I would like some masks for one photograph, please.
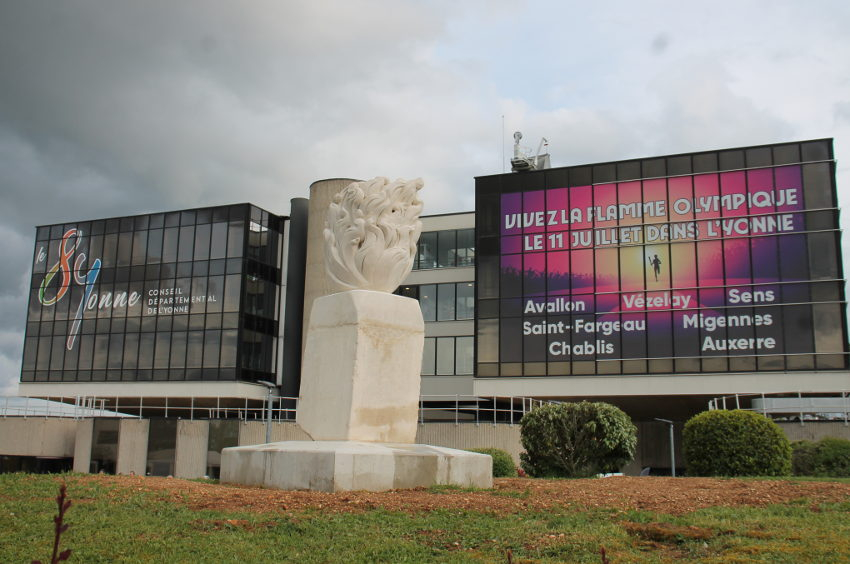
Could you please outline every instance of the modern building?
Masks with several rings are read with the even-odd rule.
[[[423,421],[517,422],[529,400],[603,400],[619,405],[637,421],[648,423],[658,418],[682,422],[722,395],[769,412],[782,401],[761,401],[761,393],[774,397],[834,397],[849,402],[848,345],[832,140],[826,139],[558,168],[537,169],[475,178],[476,210],[425,217],[413,270],[397,293],[418,299],[426,322],[421,388]],[[312,184],[309,199],[293,199],[288,217],[243,204],[43,226],[37,228],[20,393],[26,397],[63,397],[82,405],[97,399],[102,407],[138,416],[205,414],[213,446],[235,444],[237,433],[226,420],[261,412],[270,394],[297,398],[304,327],[314,298],[335,291],[324,273],[322,254],[324,214],[330,199],[352,179],[330,179]],[[172,438],[149,454],[176,448],[171,428],[154,434]],[[295,401],[274,401],[276,413],[294,414]],[[107,456],[98,467],[115,465]]]
[[[298,266],[287,268],[291,220],[247,204],[231,205],[37,227],[20,389],[23,395],[147,398],[206,396],[224,398],[265,397],[265,388],[254,383],[265,380],[278,385],[287,359],[282,345],[288,271],[299,272]],[[297,288],[303,288],[303,268]]]
[[[850,389],[845,302],[832,139],[703,152],[476,178],[476,346],[475,393],[486,396],[522,395],[552,398],[598,398],[621,405],[636,418],[684,418],[704,408],[709,398],[731,394],[829,392]]]

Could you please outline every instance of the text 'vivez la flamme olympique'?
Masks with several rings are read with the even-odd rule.
[[[849,389],[847,331],[832,139],[795,142],[475,177],[475,211],[425,216],[413,272],[396,292],[419,300],[426,323],[426,341],[422,364],[423,405],[451,396],[610,401],[642,421],[658,417],[683,418],[702,410],[712,398],[737,394],[832,393]],[[278,215],[247,203],[39,226],[36,231],[20,391],[30,397],[122,397],[128,406],[167,397],[217,398],[218,402],[262,401],[270,384],[282,396],[298,397],[303,333],[313,300],[329,288],[321,263],[322,223],[329,200],[349,179],[314,182],[309,197],[291,200],[289,215]]]

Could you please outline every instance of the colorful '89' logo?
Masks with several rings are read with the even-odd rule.
[[[71,268],[71,260],[80,244],[83,236],[82,231],[72,227],[66,231],[60,243],[58,260],[47,272],[38,290],[38,298],[40,303],[45,306],[52,306],[61,300],[68,292],[72,280],[84,287],[84,292],[70,327],[66,344],[66,349],[71,350],[79,330],[84,309],[99,274],[101,263],[100,259],[95,259],[87,273],[83,274],[82,269],[86,260],[86,253],[79,253]],[[51,297],[47,297],[49,286],[57,275],[61,275],[61,280],[55,294]]]

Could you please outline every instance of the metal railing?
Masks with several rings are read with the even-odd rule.
[[[37,398],[13,396],[0,396],[0,417],[20,417],[69,418],[78,419],[94,417],[121,417],[126,415],[113,412],[107,409],[105,400],[93,397],[55,398]]]
[[[739,409],[757,412],[776,420],[797,421],[803,426],[805,422],[824,421],[842,421],[846,425],[850,425],[850,391],[838,391],[830,393],[816,392],[804,392],[800,391],[795,393],[760,393],[736,394],[714,398],[708,402],[708,410],[727,409]]]
[[[500,423],[513,425],[519,422],[524,414],[536,407],[543,405],[547,401],[524,397],[485,397],[469,395],[429,395],[420,397],[419,414],[420,425],[426,422],[452,422],[457,425],[464,423],[490,423],[494,425]]]
[[[95,417],[171,417],[189,419],[237,419],[243,421],[261,421],[290,422],[296,420],[298,398],[285,396],[271,396],[271,414],[268,399],[209,397],[136,397],[132,398],[87,396],[36,398],[12,396],[0,396],[0,418],[13,417],[54,417],[79,419]],[[467,423],[518,424],[524,414],[547,402],[527,397],[484,397],[468,395],[428,395],[420,397],[418,419],[420,425],[429,422],[450,422],[457,425]]]

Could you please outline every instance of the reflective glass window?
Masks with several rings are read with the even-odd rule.
[[[456,304],[455,291],[455,284],[437,284],[437,321],[446,321],[455,319],[455,308]]]
[[[171,228],[165,228],[163,236],[163,246],[162,261],[166,263],[176,262],[177,258],[177,252],[179,236],[179,229],[175,227]]]
[[[229,223],[227,249],[227,257],[239,257],[243,256],[244,222],[238,221]]]
[[[457,231],[457,267],[463,267],[474,266],[475,260],[475,229],[464,229]]]
[[[195,229],[193,225],[180,227],[179,235],[178,252],[177,261],[191,261],[193,252]]]
[[[226,275],[226,280],[224,298],[223,311],[238,311],[239,307],[241,275]]]
[[[436,370],[436,345],[435,338],[431,337],[426,337],[424,340],[424,346],[421,373],[423,375],[434,375]]]
[[[118,235],[118,243],[116,263],[118,267],[125,266],[130,266],[132,256],[133,234],[129,232],[125,232]]]
[[[162,262],[162,255],[163,233],[162,229],[152,229],[149,233],[148,237],[147,252],[147,261],[149,264],[153,263],[153,264]]]
[[[203,353],[204,335],[204,331],[188,331],[187,346],[186,368],[200,368],[202,365]]]
[[[238,337],[238,331],[234,330],[225,330],[221,332],[221,352],[220,365],[222,368],[235,367],[236,365]]]
[[[227,223],[214,223],[212,226],[212,233],[210,245],[210,258],[213,259],[225,258],[227,251]]]
[[[437,238],[438,232],[427,232],[421,234],[418,244],[418,254],[416,262],[417,268],[422,269],[431,269],[437,267]]]
[[[210,223],[196,226],[196,230],[194,242],[194,252],[193,256],[194,260],[206,260],[209,258],[210,246],[210,238],[211,228]]]
[[[472,374],[474,371],[473,365],[474,351],[474,337],[456,337],[456,368],[455,373],[459,375]]]
[[[474,283],[471,282],[467,283],[457,283],[457,303],[456,318],[459,320],[466,320],[474,318]]]
[[[438,231],[438,246],[437,267],[441,268],[446,267],[452,267],[456,266],[456,257],[457,253],[456,246],[456,232],[453,230],[447,230],[445,231]]]
[[[436,285],[432,284],[422,285],[419,288],[419,295],[420,307],[425,321],[436,321],[437,317],[437,295]]]
[[[436,339],[437,343],[437,375],[449,375],[454,374],[455,368],[455,356],[454,337],[441,337]]]
[[[205,332],[204,343],[203,368],[217,368],[219,365],[219,357],[220,347],[221,331],[217,330],[210,330]]]

